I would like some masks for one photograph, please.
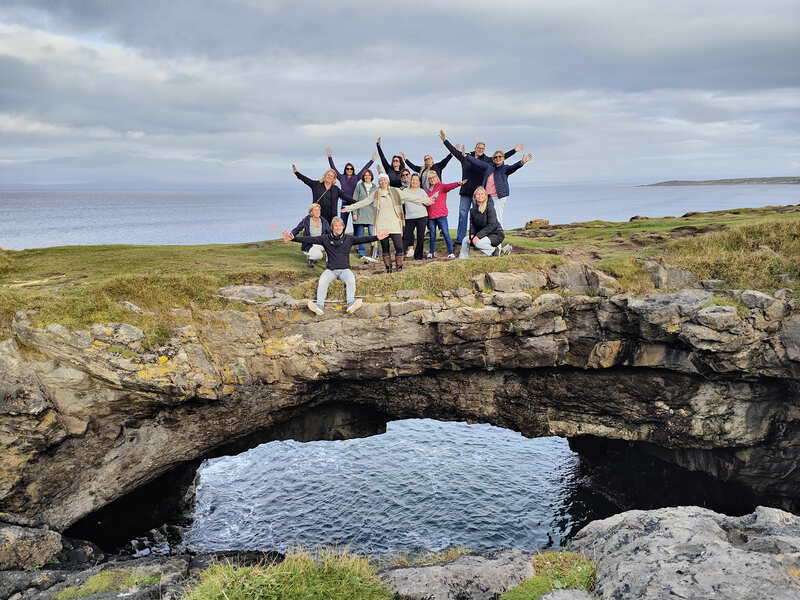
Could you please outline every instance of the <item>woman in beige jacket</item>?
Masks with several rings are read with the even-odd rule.
[[[389,178],[385,173],[381,173],[378,178],[378,188],[371,193],[367,198],[343,207],[342,212],[349,212],[373,203],[375,210],[375,229],[379,231],[387,231],[389,236],[381,240],[384,264],[387,272],[392,273],[389,238],[391,238],[395,251],[395,260],[397,272],[403,269],[403,258],[404,254],[403,241],[404,221],[403,202],[413,202],[427,206],[433,203],[434,198],[425,198],[420,195],[389,186]]]

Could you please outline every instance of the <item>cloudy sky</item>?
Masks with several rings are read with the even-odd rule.
[[[420,163],[424,152],[445,156],[437,131],[443,127],[453,141],[472,146],[481,139],[490,150],[524,143],[535,159],[517,177],[529,182],[647,182],[665,179],[800,175],[800,2],[796,0],[674,0],[670,2],[573,0],[399,2],[313,2],[274,0],[45,0],[3,0],[0,17],[0,184],[92,183],[125,186],[133,183],[212,184],[292,182],[291,163],[313,175],[325,167],[325,146],[331,146],[338,163],[367,161],[380,134],[387,154],[402,151]]]

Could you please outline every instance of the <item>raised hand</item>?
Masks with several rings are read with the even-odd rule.
[[[295,165],[296,164],[292,164],[292,169],[294,173],[297,173],[298,170],[297,169]]]
[[[289,242],[294,238],[293,234],[285,230],[282,233],[282,237],[284,241],[285,242]]]
[[[514,146],[514,150],[517,152],[521,151],[523,149],[524,145],[522,144],[518,144]]]
[[[442,141],[444,141],[448,138],[447,137],[444,131],[440,129],[439,135]]]
[[[463,186],[468,180],[466,178],[461,180],[460,185],[462,185]]]
[[[522,163],[525,164],[531,160],[532,160],[532,156],[530,153],[525,155],[522,158]]]
[[[381,137],[379,136],[376,143],[380,146],[381,144]]]
[[[377,158],[377,153],[375,152],[373,152],[371,158],[372,162],[375,162]]]
[[[332,149],[329,147],[328,146],[325,150],[328,157],[331,157],[332,155]]]
[[[377,164],[376,167],[378,174],[382,174],[383,172],[382,168],[380,164]]]
[[[457,147],[460,151],[462,155],[462,156],[466,156],[465,146],[463,144],[459,147]]]
[[[406,156],[405,156],[404,152],[400,152],[399,155],[403,160],[404,161],[406,160]]]
[[[381,240],[385,239],[389,235],[388,231],[384,230],[377,233],[376,236],[379,240]]]

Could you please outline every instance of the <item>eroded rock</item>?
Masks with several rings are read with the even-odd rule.
[[[32,569],[41,567],[62,550],[61,535],[57,532],[45,529],[22,527],[14,525],[0,524],[0,570],[19,569]]]

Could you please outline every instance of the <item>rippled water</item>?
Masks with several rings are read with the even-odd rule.
[[[386,434],[358,440],[302,443],[290,441],[268,443],[239,455],[208,461],[201,467],[195,521],[185,540],[193,548],[208,550],[237,549],[285,549],[291,545],[346,544],[354,551],[377,556],[462,545],[476,550],[511,546],[530,550],[558,543],[572,528],[598,516],[597,510],[583,515],[576,489],[578,458],[561,438],[526,439],[517,433],[491,426],[419,420],[389,422]]]

